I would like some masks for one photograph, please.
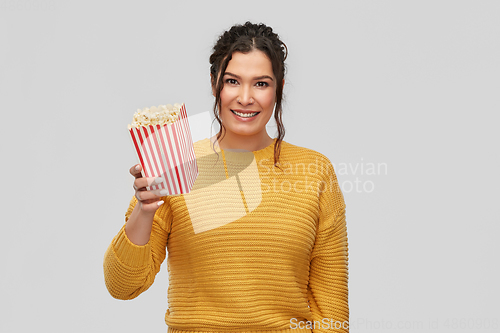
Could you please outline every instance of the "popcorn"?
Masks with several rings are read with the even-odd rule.
[[[173,105],[169,104],[165,105],[153,106],[150,108],[137,109],[137,112],[134,114],[132,123],[127,126],[129,130],[133,128],[138,128],[142,126],[156,125],[160,125],[173,124],[177,120],[179,116],[180,110],[183,105],[176,103]]]
[[[148,190],[166,189],[168,195],[176,195],[189,193],[198,175],[198,169],[185,104],[168,104],[148,108],[138,109],[134,115],[132,124],[128,125],[128,129],[133,146],[142,168],[141,173],[143,177],[162,177],[165,182],[147,187]]]

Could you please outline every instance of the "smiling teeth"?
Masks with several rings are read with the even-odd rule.
[[[246,118],[252,117],[258,114],[258,112],[252,113],[240,113],[232,110],[232,112],[241,117]]]

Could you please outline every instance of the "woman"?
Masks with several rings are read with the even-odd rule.
[[[210,56],[212,88],[215,99],[214,114],[222,129],[215,137],[195,142],[199,175],[191,193],[178,196],[164,196],[156,191],[147,191],[145,186],[161,182],[161,178],[142,178],[140,164],[129,170],[135,178],[134,184],[135,194],[126,213],[126,222],[107,250],[104,262],[104,271],[107,288],[114,298],[133,299],[152,284],[168,249],[169,288],[168,295],[169,306],[165,318],[170,333],[191,332],[263,331],[276,332],[348,332],[347,241],[344,200],[331,163],[323,154],[283,142],[284,128],[281,120],[286,51],[286,47],[270,27],[248,23],[236,25],[221,35]],[[273,114],[278,127],[278,138],[271,138],[266,131],[266,125]]]

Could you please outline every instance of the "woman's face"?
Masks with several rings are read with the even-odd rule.
[[[262,51],[255,50],[248,53],[234,52],[223,76],[224,85],[220,95],[221,99],[220,116],[222,122],[226,130],[226,135],[230,138],[237,139],[254,139],[261,140],[268,137],[265,127],[273,113],[276,100],[276,79],[273,73],[271,61]]]

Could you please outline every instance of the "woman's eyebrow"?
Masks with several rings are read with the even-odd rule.
[[[264,76],[260,76],[253,79],[257,80],[266,79],[271,79],[269,80],[273,81],[273,78],[267,75],[262,75]]]
[[[272,81],[274,81],[272,77],[268,75],[261,75],[263,76],[259,76],[252,79],[255,80],[257,80],[268,79]],[[241,79],[241,77],[237,75],[230,72],[225,72],[224,75],[227,75],[232,76],[238,79]]]

